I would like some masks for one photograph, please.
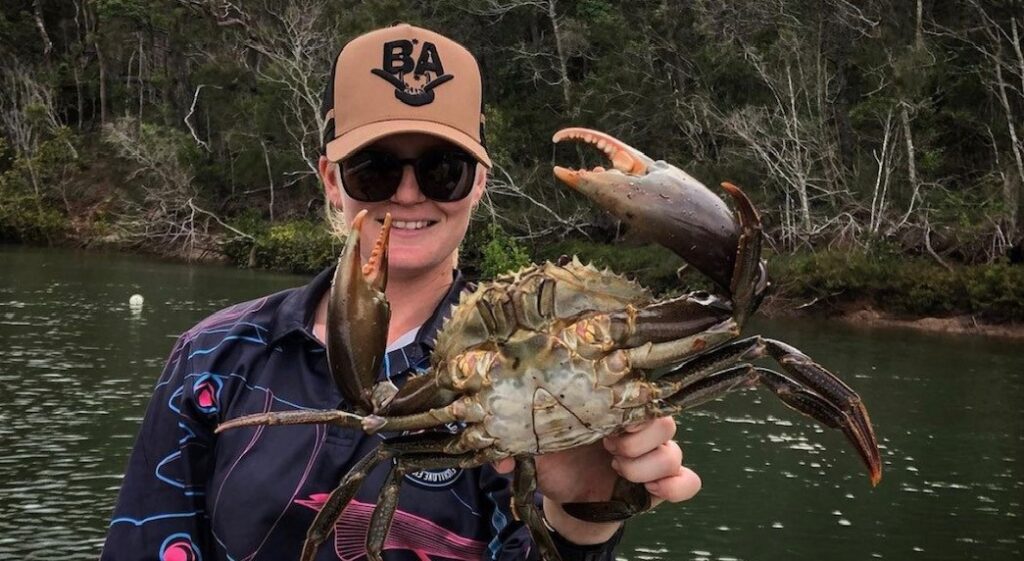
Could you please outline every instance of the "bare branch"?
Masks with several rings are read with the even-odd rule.
[[[190,120],[194,113],[199,97],[201,90],[208,85],[206,84],[199,84],[196,88],[192,102],[189,111],[183,120],[189,130],[192,137],[198,145],[205,149],[208,153],[211,151],[209,144],[199,138],[193,125]],[[221,89],[217,86],[210,86],[214,88]]]

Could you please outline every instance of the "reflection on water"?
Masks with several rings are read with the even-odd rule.
[[[1017,342],[922,334],[896,330],[856,330],[822,322],[757,322],[749,329],[792,343],[837,372],[861,393],[868,405],[882,445],[886,471],[879,487],[872,490],[859,460],[839,434],[820,427],[785,408],[773,395],[763,391],[743,392],[679,417],[679,437],[690,465],[703,477],[704,490],[687,505],[666,505],[631,524],[618,557],[630,560],[754,560],[823,558],[839,560],[892,559],[1019,559],[1024,548],[1024,356]],[[177,334],[219,307],[304,282],[302,278],[215,267],[186,266],[124,256],[0,247],[0,559],[94,559],[98,554],[126,460],[152,386]],[[142,310],[134,315],[128,303],[134,293],[146,298]]]
[[[224,305],[302,283],[301,278],[214,267],[192,267],[124,256],[0,247],[0,504],[0,559],[94,559],[98,555],[129,451],[155,380],[176,336],[202,316]],[[137,293],[145,296],[144,308],[136,315],[131,311],[128,298]]]

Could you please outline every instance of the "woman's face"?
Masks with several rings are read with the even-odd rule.
[[[420,191],[411,165],[405,165],[400,185],[394,195],[385,201],[368,203],[353,199],[344,190],[340,180],[339,166],[321,158],[320,169],[328,199],[331,204],[342,209],[345,220],[349,225],[360,210],[368,209],[368,217],[363,223],[361,235],[364,242],[361,246],[364,262],[368,259],[373,240],[377,237],[386,213],[393,215],[388,255],[390,278],[411,278],[441,269],[447,271],[454,267],[456,252],[466,233],[472,211],[482,195],[486,179],[486,171],[477,164],[472,193],[459,201],[443,203],[430,200]],[[401,159],[414,159],[432,149],[455,146],[439,138],[419,133],[407,133],[382,138],[368,147],[390,153]]]

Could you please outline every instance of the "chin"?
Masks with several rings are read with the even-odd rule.
[[[410,249],[407,251],[397,251],[393,254],[389,254],[389,274],[394,275],[411,276],[435,270],[439,267],[451,268],[452,260],[437,257],[432,255],[424,255],[423,251],[418,251]]]

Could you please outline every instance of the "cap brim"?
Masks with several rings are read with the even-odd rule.
[[[361,148],[381,138],[395,134],[406,133],[422,133],[441,138],[456,144],[471,154],[489,170],[493,164],[482,145],[470,136],[455,128],[431,121],[413,120],[392,120],[372,123],[358,127],[329,142],[326,147],[326,155],[329,160],[336,162],[344,159]]]

